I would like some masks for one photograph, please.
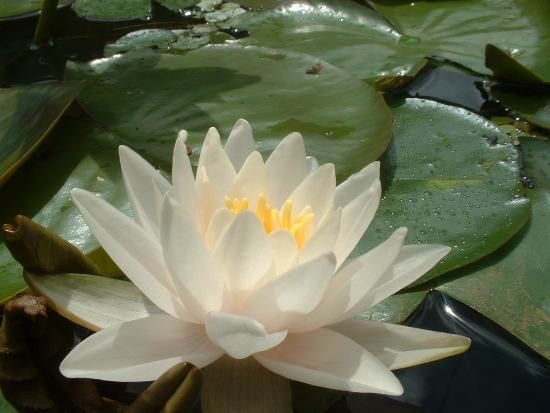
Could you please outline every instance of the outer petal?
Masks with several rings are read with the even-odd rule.
[[[328,327],[334,331],[340,332],[361,345],[379,359],[390,369],[399,369],[429,362],[464,352],[469,348],[471,340],[463,336],[420,329],[398,325],[365,320],[354,320],[350,319]]]
[[[253,136],[252,129],[249,123],[244,119],[238,119],[231,132],[225,145],[224,149],[232,163],[235,170],[239,171],[247,158],[255,149],[255,142]]]
[[[333,274],[336,262],[333,253],[328,253],[315,259],[295,267],[261,287],[254,293],[244,305],[242,313],[260,321],[271,331],[284,330],[294,317],[311,312],[319,303],[324,295],[329,282]]]
[[[162,252],[159,244],[154,238],[136,223],[106,202],[92,193],[79,189],[73,189],[71,193],[71,197],[95,236],[106,251],[132,282],[156,305],[164,311],[170,314],[183,319],[188,319],[189,315],[180,303],[179,299],[171,290],[173,283],[162,258]]]
[[[234,168],[226,153],[221,146],[218,133],[214,128],[210,128],[202,147],[198,165],[198,169],[204,167],[209,178],[218,196],[222,197],[226,194],[232,186],[236,177],[236,173]]]
[[[296,132],[288,135],[278,144],[265,163],[268,181],[268,198],[272,207],[279,209],[292,192],[308,174],[309,168],[308,162],[306,161],[305,148],[302,136]]]
[[[380,167],[380,163],[377,161],[369,164],[357,173],[350,176],[335,189],[335,199],[334,203],[336,207],[344,207],[371,187],[375,183],[379,181]]]
[[[193,222],[183,211],[179,205],[168,193],[164,201],[161,224],[161,239],[165,261],[172,274],[182,300],[199,320],[204,320],[208,311],[218,311],[223,307],[225,299],[224,292],[223,270],[218,266],[207,249]]]
[[[367,229],[373,218],[380,203],[381,189],[380,182],[376,181],[369,189],[349,203],[343,209],[339,236],[335,245],[334,250],[338,260],[338,268],[343,263],[357,244]]]
[[[172,172],[172,180],[174,197],[180,204],[192,217],[197,218],[198,201],[198,197],[195,183],[195,179],[187,152],[187,148],[185,143],[187,139],[187,132],[183,130],[179,134],[174,148]]]
[[[275,273],[280,274],[286,271],[294,261],[298,253],[298,247],[296,241],[289,231],[285,230],[277,230],[269,234],[268,238],[272,248],[272,253]]]
[[[121,280],[84,274],[68,274],[40,275],[26,274],[25,279],[34,291],[48,298],[48,306],[65,317],[89,329],[96,331],[128,321],[145,317],[154,314],[161,313],[161,310],[146,298],[133,283]]]
[[[261,193],[266,194],[267,190],[267,180],[265,168],[261,154],[255,150],[247,158],[241,168],[231,189],[227,195],[231,198],[248,198],[249,202],[249,209],[254,210],[256,209],[258,195]]]
[[[288,335],[287,339],[278,346],[268,351],[254,355],[262,365],[276,373],[291,379],[318,386],[340,390],[359,392],[371,392],[394,395],[402,394],[403,390],[399,381],[387,367],[375,357],[352,340],[336,332],[324,328],[306,333]]]
[[[334,276],[321,303],[312,313],[300,318],[296,317],[288,327],[290,331],[295,332],[308,331],[341,320],[367,295],[372,287],[392,264],[398,255],[407,232],[406,227],[396,230],[390,238],[367,253],[350,262]]]
[[[227,288],[234,294],[239,295],[251,291],[254,287],[268,272],[272,264],[271,248],[264,230],[254,213],[247,210],[236,215],[232,222],[221,236],[214,250],[213,255],[225,271]]]
[[[200,167],[197,171],[196,183],[198,199],[198,229],[204,234],[206,231],[213,213],[219,208],[224,206],[223,197],[217,193],[208,176],[204,167]]]
[[[158,238],[160,214],[159,208],[162,197],[171,187],[164,177],[144,159],[139,155],[129,148],[125,146],[119,146],[119,153],[122,172],[128,196],[136,216],[137,221],[149,232],[153,234]],[[161,191],[160,195],[154,186],[153,181],[156,181],[157,186]]]
[[[262,324],[257,321],[250,318],[234,314],[215,312],[210,312],[206,321],[206,330],[209,338],[233,358],[240,359],[245,358],[255,353],[269,349],[279,344],[287,335],[287,331],[281,331],[271,334],[268,333]]]
[[[312,212],[315,214],[314,221],[314,226],[318,225],[323,219],[328,212],[332,209],[334,200],[335,180],[335,170],[333,164],[324,164],[314,171],[304,179],[289,197],[293,202],[294,210],[298,212],[308,205],[312,208]]]
[[[339,319],[339,321],[353,316],[375,305],[413,282],[429,270],[442,258],[450,251],[449,247],[438,245],[409,245],[403,247],[400,252],[394,263],[379,279],[368,294],[359,302]]]
[[[211,343],[206,334],[203,326],[183,322],[168,315],[156,315],[127,322],[108,328],[89,337],[74,348],[60,365],[60,371],[67,377],[82,377],[105,380],[130,382],[155,380],[170,367],[182,361],[189,362],[200,368],[210,364],[224,353]]]

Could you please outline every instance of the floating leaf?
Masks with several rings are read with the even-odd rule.
[[[158,3],[171,10],[179,12],[183,9],[188,8],[195,5],[201,1],[199,0],[156,0]]]
[[[199,153],[199,144],[209,126],[220,126],[222,136],[226,136],[236,120],[241,117],[247,118],[253,126],[256,140],[263,154],[270,152],[282,137],[294,131],[299,131],[304,135],[308,152],[322,163],[333,162],[340,177],[348,175],[381,155],[390,140],[391,115],[380,95],[369,86],[351,77],[347,73],[324,62],[322,72],[317,75],[305,73],[320,61],[312,57],[291,52],[264,48],[223,45],[203,48],[190,52],[183,56],[154,53],[148,49],[85,64],[71,64],[68,74],[72,79],[85,79],[89,83],[78,100],[93,117],[143,155],[159,161],[161,167],[168,167],[171,163],[173,145],[178,131],[184,128],[190,132],[189,142],[195,155]]]
[[[532,85],[543,84],[544,80],[517,61],[509,54],[496,46],[488,43],[485,50],[485,65],[492,70],[494,76],[500,80],[512,83],[522,83]]]
[[[534,181],[537,186],[529,191],[533,212],[530,223],[509,243],[494,254],[471,266],[449,274],[441,279],[437,288],[477,310],[500,325],[533,348],[545,357],[550,357],[550,318],[549,303],[550,279],[547,272],[550,267],[550,256],[544,252],[550,230],[550,145],[548,141],[526,139],[521,142],[525,154],[526,172]]]
[[[106,45],[104,52],[106,56],[111,56],[118,53],[122,53],[131,50],[148,47],[162,49],[168,49],[171,44],[178,39],[178,35],[174,31],[162,29],[142,29],[127,34],[118,39],[116,42]]]
[[[452,247],[451,252],[435,267],[416,283],[416,285],[445,272],[477,260],[498,248],[519,231],[530,217],[529,200],[521,196],[524,189],[517,178],[519,173],[516,151],[511,144],[500,144],[509,141],[508,137],[482,118],[466,110],[434,102],[408,98],[405,103],[395,107],[394,141],[383,159],[382,177],[385,188],[382,201],[374,220],[356,249],[356,253],[364,252],[386,239],[392,231],[400,227],[409,227],[409,234],[407,239],[409,243],[438,243]]]
[[[24,17],[31,13],[39,12],[42,8],[43,0],[2,0],[0,3],[0,20],[3,19],[15,18]],[[74,0],[58,0],[58,8],[66,5]]]
[[[78,82],[61,82],[49,81],[29,85],[0,89],[0,105],[2,109],[0,116],[0,123],[2,127],[0,131],[0,186],[12,174],[39,145],[82,88],[82,84]]]
[[[81,17],[92,20],[105,20],[109,21],[137,19],[150,17],[151,0],[110,0],[106,1],[102,0],[74,0],[73,8],[77,14]]]

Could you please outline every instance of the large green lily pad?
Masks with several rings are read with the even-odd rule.
[[[334,162],[340,178],[346,176],[379,157],[388,145],[391,129],[391,113],[377,91],[340,69],[324,62],[321,74],[306,74],[319,60],[309,56],[286,51],[264,48],[223,45],[202,48],[183,55],[161,54],[146,50],[126,54],[85,64],[72,64],[67,72],[70,78],[89,81],[78,100],[90,114],[109,130],[115,133],[140,152],[159,161],[161,166],[170,166],[172,149],[178,131],[183,128],[190,132],[189,143],[196,155],[209,126],[219,127],[223,136],[227,136],[235,121],[241,117],[248,119],[254,128],[254,135],[262,152],[268,153],[284,135],[298,130],[304,135],[308,152],[322,163]]]
[[[12,179],[0,191],[0,223],[11,222],[15,214],[22,214],[30,217],[72,243],[86,253],[97,247],[97,243],[89,231],[78,211],[71,202],[69,192],[74,187],[84,188],[95,192],[117,207],[129,213],[129,208],[121,179],[117,148],[120,141],[113,135],[103,131],[88,120],[77,119],[63,121],[56,129],[45,147]],[[0,242],[0,301],[7,299],[25,287],[20,266],[11,256],[4,244]]]
[[[550,357],[550,281],[549,273],[550,265],[550,255],[544,252],[547,247],[550,228],[550,145],[549,141],[529,139],[522,142],[522,146],[525,153],[526,173],[536,182],[536,187],[529,191],[533,212],[530,223],[505,247],[474,265],[449,274],[441,279],[441,284],[436,288],[445,292],[475,309],[496,322],[546,357]]]
[[[81,82],[61,82],[50,81],[40,83],[4,89],[0,89],[0,125],[2,125],[0,129],[0,186],[19,167],[30,154],[42,141],[79,92],[82,86]]]
[[[151,0],[110,0],[106,1],[102,0],[74,0],[73,8],[80,17],[93,20],[105,20],[109,21],[137,19],[150,17]]]
[[[550,38],[550,26],[544,16],[550,15],[550,4],[545,0],[468,0],[442,1],[387,1],[377,0],[371,2],[390,22],[366,7],[350,1],[332,0],[300,0],[287,3],[277,9],[260,13],[250,20],[243,20],[241,25],[250,31],[251,37],[242,42],[299,51],[311,54],[350,71],[360,78],[373,80],[385,76],[414,75],[422,65],[426,56],[440,56],[460,63],[482,73],[487,71],[484,65],[486,44],[491,43],[510,51],[527,66],[541,75],[550,72],[550,58],[546,52]]]
[[[383,159],[382,177],[385,188],[381,204],[373,222],[356,249],[356,253],[364,252],[388,237],[391,232],[399,227],[409,227],[408,243],[436,243],[450,246],[453,251],[415,284],[419,284],[445,272],[477,260],[498,248],[520,230],[530,216],[529,200],[522,196],[523,188],[517,178],[519,173],[516,150],[508,142],[508,137],[482,118],[466,110],[434,102],[415,99],[410,99],[393,108],[395,119],[393,142]]]
[[[22,17],[30,13],[41,11],[43,0],[2,0],[0,3],[0,19],[6,19],[13,18]],[[58,7],[60,7],[69,4],[72,0],[58,0]]]

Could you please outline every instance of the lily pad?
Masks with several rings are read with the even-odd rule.
[[[24,17],[29,14],[38,12],[42,9],[43,0],[3,0],[0,3],[0,19],[8,19],[13,18]],[[58,0],[58,7],[64,6],[72,2],[74,0]]]
[[[509,52],[516,59],[543,78],[550,79],[550,57],[547,52],[550,42],[550,26],[547,21],[550,14],[550,3],[546,0],[464,0],[442,1],[416,1],[368,0],[368,2],[387,18],[402,35],[416,41],[406,42],[426,55],[437,55],[455,61],[481,73],[488,72],[484,66],[485,46],[489,43]]]
[[[98,246],[79,213],[70,200],[69,191],[75,187],[84,188],[95,192],[113,204],[118,208],[130,214],[130,210],[122,183],[117,151],[119,140],[113,135],[103,131],[88,120],[64,120],[56,129],[48,142],[18,174],[0,189],[0,223],[11,222],[15,214],[24,214],[67,240],[84,252],[92,251]],[[9,253],[3,242],[0,242],[0,303],[26,287],[22,276],[22,269]]]
[[[145,156],[158,160],[160,167],[168,167],[171,162],[173,144],[180,128],[190,131],[189,142],[196,157],[208,126],[218,126],[223,136],[227,136],[235,121],[242,116],[252,124],[259,149],[265,153],[270,152],[282,137],[294,131],[299,131],[304,135],[308,152],[322,163],[333,162],[341,179],[382,155],[389,141],[391,129],[391,114],[383,100],[375,90],[342,70],[324,62],[321,74],[307,73],[319,60],[310,56],[266,48],[222,45],[206,47],[181,55],[161,54],[146,50],[83,64],[71,64],[68,68],[69,78],[89,81],[78,100],[88,112],[103,125]]]
[[[494,76],[500,80],[516,84],[520,83],[531,85],[544,84],[544,80],[535,73],[531,71],[513,58],[512,56],[496,46],[488,43],[485,50],[485,65],[492,70]]]
[[[356,253],[365,252],[388,237],[391,232],[399,227],[409,227],[409,234],[407,239],[409,243],[436,243],[451,246],[452,250],[441,262],[415,284],[419,284],[443,273],[477,260],[498,248],[519,231],[530,217],[529,200],[523,196],[523,187],[517,178],[519,174],[516,151],[509,141],[508,137],[482,118],[466,110],[434,102],[408,98],[405,103],[393,108],[395,119],[393,143],[382,160],[382,175],[385,188],[381,204],[373,222],[356,249]]]
[[[201,1],[199,0],[156,0],[158,3],[171,10],[179,12],[183,9],[188,8],[195,5]]]
[[[178,34],[171,30],[159,29],[142,29],[124,35],[115,42],[105,46],[104,53],[107,56],[111,56],[118,53],[122,53],[131,50],[148,47],[162,49],[168,49],[172,43],[178,39]]]
[[[112,21],[137,19],[150,17],[151,0],[110,0],[106,1],[100,0],[74,0],[73,8],[79,16],[91,20],[99,20]]]
[[[520,88],[516,87],[510,88],[497,84],[492,87],[490,92],[492,96],[514,112],[520,115],[533,125],[550,130],[550,89],[545,89],[540,87]]]
[[[4,89],[0,89],[0,106],[2,110],[0,114],[0,123],[2,127],[0,131],[0,185],[6,181],[10,176],[40,144],[82,88],[82,84],[78,82],[58,82],[50,81],[40,83]]]
[[[550,280],[548,272],[550,265],[550,255],[544,252],[550,230],[550,143],[544,140],[526,139],[521,143],[525,154],[526,174],[535,181],[536,187],[529,191],[533,212],[530,223],[509,243],[494,254],[471,266],[449,274],[440,280],[438,289],[465,303],[502,326],[545,357],[550,357],[550,298],[548,294],[550,290]]]

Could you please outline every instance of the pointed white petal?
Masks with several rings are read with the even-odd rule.
[[[280,274],[286,271],[294,261],[298,253],[298,246],[293,236],[286,230],[277,230],[269,234],[268,238],[271,245],[274,265],[276,274]]]
[[[351,317],[375,305],[391,295],[406,287],[420,277],[435,265],[442,258],[450,251],[449,247],[438,245],[407,245],[402,248],[394,263],[382,276],[367,295],[355,306],[349,311],[346,318]]]
[[[210,364],[224,353],[210,342],[202,325],[186,323],[167,315],[155,315],[148,317],[123,323],[103,330],[89,337],[75,347],[63,361],[60,366],[60,371],[67,377],[81,377],[114,381],[130,382],[155,380],[168,369],[179,362],[189,362],[200,368]]]
[[[322,298],[333,274],[336,262],[333,253],[328,253],[310,261],[292,268],[287,272],[279,276],[258,289],[244,304],[242,314],[249,316],[263,323],[271,331],[277,331],[286,328],[294,318],[310,312],[318,305]]]
[[[323,299],[317,308],[310,314],[300,318],[296,317],[288,328],[292,332],[307,331],[327,325],[349,317],[354,308],[367,295],[378,280],[392,264],[398,255],[404,241],[407,232],[406,228],[399,228],[392,236],[372,250],[350,262],[334,275]]]
[[[305,148],[302,136],[298,133],[294,132],[285,137],[276,147],[267,160],[265,164],[268,181],[268,200],[273,208],[279,209],[292,192],[308,174],[308,162],[306,161]]]
[[[255,353],[267,350],[277,345],[286,338],[287,332],[281,331],[271,334],[268,333],[263,325],[254,319],[238,315],[219,312],[210,312],[206,321],[206,331],[210,340],[220,347],[228,354],[232,357],[238,359],[243,359]]]
[[[220,237],[228,226],[232,221],[235,215],[231,212],[225,207],[221,207],[216,210],[212,216],[208,225],[206,232],[205,241],[208,249],[213,250]]]
[[[359,344],[379,359],[390,369],[399,369],[429,362],[464,352],[469,348],[471,340],[467,337],[397,325],[365,320],[354,320],[350,319],[329,327],[330,329],[345,335]]]
[[[124,322],[145,317],[153,314],[157,314],[162,311],[145,297],[133,283],[126,281],[105,277],[82,274],[76,274],[34,275],[26,272],[25,278],[33,291],[48,298],[48,306],[72,321],[89,329],[96,331]]]
[[[335,180],[335,170],[333,164],[324,164],[317,169],[305,178],[289,197],[293,203],[293,207],[296,212],[300,211],[305,207],[309,205],[315,215],[313,221],[315,226],[322,222],[326,214],[332,209],[334,200]]]
[[[335,189],[335,206],[344,207],[371,187],[375,183],[379,181],[380,167],[380,163],[377,161],[371,163],[363,168],[362,170],[357,173],[350,176]]]
[[[218,196],[223,198],[224,195],[228,193],[234,182],[236,177],[236,173],[234,168],[226,153],[221,146],[218,133],[215,129],[210,128],[202,147],[199,159],[198,169],[204,168],[209,179]]]
[[[200,320],[205,320],[207,312],[220,310],[224,304],[224,288],[223,271],[217,264],[206,247],[193,222],[171,196],[167,194],[164,200],[161,223],[161,240],[164,258],[176,285],[181,298],[191,312]]]
[[[267,181],[265,168],[261,154],[255,150],[248,157],[244,163],[237,177],[233,186],[227,195],[231,198],[236,198],[241,199],[246,197],[249,201],[249,209],[254,211],[256,208],[258,196],[261,193],[266,194],[267,190]]]
[[[119,151],[122,173],[124,179],[126,190],[137,220],[147,231],[154,234],[158,239],[160,214],[158,208],[160,202],[156,199],[159,195],[152,182],[155,180],[157,185],[161,190],[161,195],[160,200],[162,200],[162,195],[172,187],[161,174],[146,161],[146,160],[129,148],[125,146],[120,146]]]
[[[97,239],[108,254],[134,284],[156,305],[164,311],[170,314],[185,319],[189,318],[179,300],[171,290],[173,283],[163,260],[161,247],[156,239],[136,223],[106,202],[92,193],[79,189],[72,189],[71,194],[72,200],[79,209],[84,219]]]
[[[224,148],[236,171],[239,171],[247,158],[255,149],[255,142],[253,136],[252,129],[249,123],[244,119],[238,119],[233,128],[229,136]]]
[[[319,228],[318,228],[307,242],[300,252],[299,257],[299,262],[305,262],[324,254],[328,252],[333,252],[334,247],[340,231],[341,214],[342,212],[340,208],[331,214]]]
[[[368,190],[346,205],[343,209],[340,229],[340,233],[335,245],[334,250],[338,260],[338,268],[343,263],[355,247],[367,229],[373,218],[380,203],[381,191],[380,181],[376,181]]]
[[[187,152],[187,147],[185,143],[187,138],[187,131],[181,130],[175,145],[173,157],[172,176],[173,192],[176,199],[180,204],[192,217],[196,218],[198,205],[198,197],[195,183],[195,179]]]
[[[252,290],[259,280],[266,275],[272,264],[271,248],[262,225],[251,211],[245,211],[236,215],[233,220],[221,236],[214,250],[213,254],[216,259],[225,270],[227,288],[234,294],[238,295]]]
[[[198,200],[198,228],[201,234],[205,234],[212,216],[214,212],[221,207],[224,207],[223,196],[217,194],[208,176],[204,167],[197,170],[197,176],[196,181]]]
[[[340,390],[356,392],[369,392],[393,395],[400,395],[403,391],[401,384],[389,369],[375,357],[352,340],[336,332],[325,329],[319,329],[310,332],[299,334],[289,334],[286,339],[278,346],[272,349],[254,356],[263,365],[274,372],[290,379],[317,386]]]

